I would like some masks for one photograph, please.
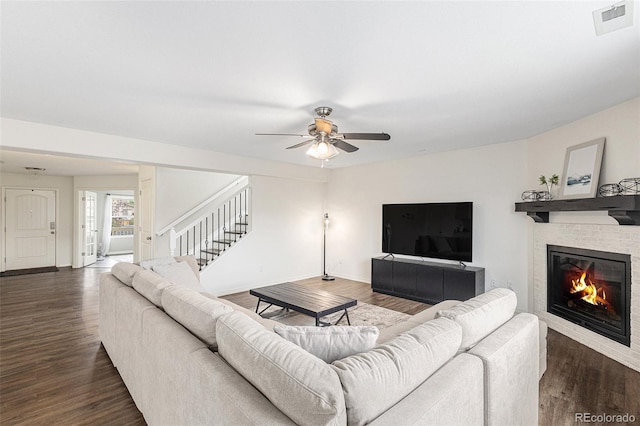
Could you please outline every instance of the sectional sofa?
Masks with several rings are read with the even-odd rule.
[[[357,349],[354,353],[328,363],[275,332],[281,326],[231,302],[203,292],[198,286],[199,274],[195,258],[184,257],[175,259],[181,266],[181,274],[156,272],[131,263],[119,263],[100,279],[100,335],[103,344],[148,425],[250,424],[255,425],[303,424],[308,425],[414,424],[429,425],[538,425],[538,381],[544,366],[540,359],[546,345],[537,316],[525,313],[515,314],[516,298],[511,290],[497,289],[465,302],[445,301],[414,316],[405,322],[383,330],[367,350]],[[325,334],[345,333],[358,339],[365,328],[329,328]]]

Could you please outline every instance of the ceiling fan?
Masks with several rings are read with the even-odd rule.
[[[305,137],[311,136],[313,138],[288,147],[285,149],[292,149],[302,147],[311,144],[306,154],[314,158],[322,160],[327,160],[334,157],[339,153],[337,149],[350,153],[358,150],[359,148],[345,141],[348,140],[373,140],[386,141],[390,140],[390,135],[386,133],[338,133],[338,127],[326,118],[331,114],[333,108],[327,107],[319,107],[314,110],[319,117],[315,118],[313,123],[308,126],[308,135],[281,133],[256,133],[256,135],[292,136]]]

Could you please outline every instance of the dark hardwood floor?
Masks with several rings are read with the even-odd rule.
[[[63,268],[58,272],[0,278],[0,424],[4,425],[141,424],[145,423],[100,342],[98,332],[99,274],[107,269],[93,268],[77,269]],[[640,424],[640,374],[550,329],[548,343],[548,369],[540,384],[540,425],[576,425],[575,413],[607,414],[611,415],[631,413]],[[429,305],[371,292],[369,285],[343,279],[327,282],[314,278],[299,283],[413,315]],[[255,308],[256,300],[248,291],[224,297],[250,309]]]
[[[99,274],[106,270],[89,268],[79,269],[64,268],[56,272],[0,278],[0,425],[51,425],[110,424],[145,425],[142,415],[136,408],[125,386],[101,344],[98,330]]]

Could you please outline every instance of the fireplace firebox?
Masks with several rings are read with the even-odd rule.
[[[630,255],[558,246],[548,245],[547,250],[547,311],[625,345],[630,347],[630,316],[631,262]]]

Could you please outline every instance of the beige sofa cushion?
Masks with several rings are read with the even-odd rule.
[[[133,285],[133,279],[136,273],[144,269],[138,265],[126,262],[117,262],[111,269],[111,273],[117,278],[124,284],[130,287],[134,286]]]
[[[241,312],[262,325],[269,331],[273,331],[274,327],[280,323],[270,319],[264,318],[259,315],[253,310],[248,309],[241,306],[235,303],[223,298],[219,298],[209,293],[205,292],[200,292],[205,296],[212,299],[217,301],[230,307],[235,311]]]
[[[386,342],[399,335],[413,328],[418,325],[433,319],[440,310],[447,309],[461,302],[456,300],[445,300],[418,313],[412,316],[407,320],[381,330],[378,339],[378,344]]]
[[[368,351],[374,347],[379,334],[378,328],[373,326],[338,326],[326,327],[304,326],[292,326],[278,325],[274,327],[274,332],[310,353],[328,363],[355,354]]]
[[[162,308],[161,296],[164,290],[168,287],[172,285],[169,281],[151,270],[141,270],[136,273],[133,279],[133,288],[144,297],[158,307]]]
[[[439,311],[436,317],[445,317],[453,320],[461,325],[463,333],[462,340],[461,349],[466,351],[473,347],[477,343],[513,317],[517,303],[517,299],[515,293],[509,289],[501,288],[497,288],[490,291],[458,304],[448,309]]]
[[[344,397],[338,376],[329,365],[294,344],[267,330],[261,325],[240,312],[235,311],[221,316],[217,323],[218,353],[237,371],[251,383],[277,407],[296,423],[308,425],[345,424],[346,420]]]
[[[216,330],[216,324],[220,316],[233,310],[230,307],[213,300],[195,291],[185,287],[177,285],[172,285],[164,290],[161,297],[162,305],[166,313],[200,339],[214,349],[217,347]]]
[[[446,318],[440,318],[422,324],[367,352],[351,356],[334,362],[332,366],[339,376],[344,391],[348,423],[352,425],[360,425],[369,423],[405,397],[415,389],[439,368],[456,354],[462,338],[461,326]]]

